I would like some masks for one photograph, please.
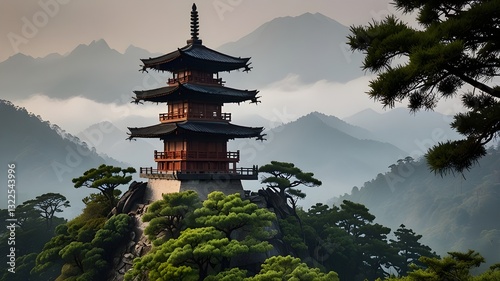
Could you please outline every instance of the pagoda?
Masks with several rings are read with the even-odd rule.
[[[159,124],[146,127],[130,128],[129,139],[140,138],[158,138],[163,141],[163,151],[154,151],[155,167],[140,167],[140,176],[148,179],[147,199],[153,201],[161,198],[161,194],[190,190],[195,190],[203,197],[212,191],[219,190],[228,194],[243,191],[241,180],[256,180],[258,175],[258,166],[247,168],[237,167],[240,157],[240,151],[228,151],[227,144],[229,140],[237,138],[253,138],[262,139],[263,127],[248,127],[231,124],[231,113],[222,112],[222,108],[225,103],[258,102],[257,90],[242,90],[226,87],[223,80],[219,76],[219,72],[238,70],[250,71],[249,58],[234,57],[213,50],[203,45],[199,35],[198,11],[193,3],[191,14],[191,38],[187,41],[187,45],[174,51],[155,58],[141,59],[143,71],[153,70],[170,72],[172,76],[166,80],[166,86],[149,90],[135,91],[135,103],[150,102],[167,104],[167,112],[159,114]]]

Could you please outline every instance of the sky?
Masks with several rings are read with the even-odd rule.
[[[19,52],[36,57],[42,57],[55,52],[62,54],[68,53],[80,44],[88,44],[94,40],[105,39],[110,47],[123,53],[130,44],[153,52],[166,53],[180,47],[189,36],[189,18],[192,2],[176,0],[32,0],[23,1],[3,0],[0,22],[0,62]],[[411,17],[401,15],[388,0],[229,0],[199,0],[197,4],[200,20],[200,37],[205,45],[214,48],[228,42],[235,41],[251,32],[261,25],[277,17],[297,16],[307,12],[323,14],[347,26],[364,25],[373,20],[379,20],[390,14],[397,14],[406,21],[412,21]],[[301,84],[293,75],[259,90],[262,98],[258,108],[249,105],[226,108],[227,112],[233,112],[242,117],[258,112],[263,118],[287,123],[314,110],[343,119],[368,107],[383,113],[382,106],[367,97],[368,83],[373,76],[368,75],[342,84],[322,81],[310,84]],[[127,104],[105,104],[79,97],[63,100],[57,100],[50,97],[50,93],[35,93],[30,99],[12,101],[17,105],[25,107],[30,111],[74,134],[93,124],[104,121],[119,122],[134,115],[142,118],[151,115],[151,120],[156,120],[156,114],[150,113],[162,111],[148,106],[138,106]],[[446,101],[436,109],[444,114],[454,114],[459,110],[456,104]],[[75,112],[96,112],[92,116],[82,119]]]
[[[178,47],[179,38],[186,38],[189,33],[189,15],[193,1],[165,0],[29,0],[24,1],[4,0],[0,20],[0,62],[18,52],[38,57],[55,52],[63,54],[70,51],[78,45],[102,38],[106,40],[111,48],[123,51],[131,44],[155,52],[166,52]],[[262,24],[277,17],[290,16],[297,16],[306,12],[314,13],[319,12],[347,26],[365,24],[372,19],[380,19],[396,10],[387,0],[217,0],[201,0],[196,2],[200,16],[200,36],[206,45],[215,48],[225,43],[237,40],[255,29]]]

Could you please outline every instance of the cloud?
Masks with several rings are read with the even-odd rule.
[[[262,126],[269,128],[293,121],[302,116],[314,111],[342,118],[348,117],[365,109],[369,108],[379,112],[385,112],[381,104],[369,98],[366,93],[369,89],[369,82],[375,76],[363,76],[345,83],[339,83],[323,80],[308,84],[302,83],[297,75],[289,75],[284,79],[276,82],[260,90],[259,94],[261,102],[257,105],[245,103],[241,104],[225,104],[223,111],[232,113],[233,123],[252,126]],[[158,123],[158,114],[166,111],[166,106],[147,103],[140,105],[129,103],[122,104],[116,103],[102,103],[80,96],[67,99],[55,99],[42,94],[38,94],[26,99],[12,101],[16,105],[24,107],[29,111],[59,126],[72,134],[77,134],[91,125],[104,121],[120,124],[123,130],[127,126],[148,126]],[[463,110],[459,98],[441,100],[435,110],[451,116]],[[406,103],[401,103],[396,107],[406,107]]]
[[[144,119],[151,118],[151,123],[155,122],[157,115],[162,109],[155,105],[118,104],[114,103],[104,104],[80,96],[67,99],[55,99],[41,94],[37,94],[23,100],[14,100],[13,103],[19,106],[24,107],[29,111],[57,125],[72,134],[76,134],[93,124],[105,121],[109,121],[113,123],[119,122],[125,119],[136,117]]]
[[[301,83],[298,75],[289,75],[284,79],[274,83],[260,90],[259,94],[261,102],[257,107],[230,105],[224,109],[231,112],[235,115],[255,114],[267,119],[271,120],[276,117],[276,111],[285,112],[289,115],[296,117],[292,120],[283,120],[288,122],[313,111],[317,111],[329,115],[333,115],[340,118],[345,118],[367,108],[370,108],[379,112],[383,111],[381,104],[370,99],[366,93],[368,90],[368,83],[371,77],[366,76],[355,79],[345,83],[339,83],[323,80],[310,84]]]

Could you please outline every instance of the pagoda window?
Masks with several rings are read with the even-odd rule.
[[[185,102],[176,102],[178,103],[174,103],[168,104],[168,111],[169,119],[174,119],[187,117],[186,116],[188,104]]]

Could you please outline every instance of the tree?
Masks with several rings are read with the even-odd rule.
[[[260,272],[252,277],[245,279],[245,281],[254,281],[277,280],[291,280],[314,281],[338,281],[339,279],[337,274],[332,271],[325,273],[321,272],[319,268],[310,268],[298,258],[294,258],[290,256],[275,256],[267,259],[264,263]]]
[[[40,210],[33,208],[35,207],[31,204],[27,203],[29,201],[26,201],[16,207],[15,211],[16,219],[17,219],[16,223],[19,227],[25,231],[28,226],[30,228],[34,226],[39,227],[39,225],[38,225],[41,220],[41,215]]]
[[[131,174],[136,172],[135,168],[129,167],[124,169],[108,165],[102,164],[97,169],[93,168],[84,172],[83,176],[76,178],[72,180],[75,188],[79,188],[83,186],[90,188],[98,189],[107,199],[109,203],[111,208],[115,207],[116,203],[115,192],[115,188],[123,184],[127,184],[132,180],[132,176],[126,174]]]
[[[271,164],[267,164],[259,168],[259,172],[271,174],[270,176],[264,177],[261,182],[265,184],[282,198],[285,202],[289,201],[294,209],[295,211],[297,199],[305,197],[305,194],[295,187],[302,185],[309,187],[319,186],[323,183],[314,177],[314,174],[309,172],[304,172],[292,163],[281,162],[275,161],[271,161]]]
[[[395,103],[407,100],[410,111],[414,112],[421,109],[430,110],[434,109],[440,99],[460,96],[466,112],[456,114],[451,126],[466,138],[464,140],[442,142],[429,149],[425,158],[433,171],[442,174],[456,171],[461,173],[474,165],[478,159],[486,154],[485,145],[493,139],[499,137],[500,125],[500,88],[493,79],[500,75],[500,46],[497,41],[500,34],[500,2],[464,0],[456,1],[423,1],[395,0],[395,7],[405,13],[418,13],[417,19],[422,28],[417,30],[399,20],[394,16],[389,16],[380,21],[375,21],[366,26],[351,26],[351,33],[348,37],[348,43],[353,51],[360,51],[366,54],[362,67],[378,74],[377,78],[370,82],[369,96],[382,103],[384,107],[394,107]],[[473,89],[461,93],[464,85]]]
[[[375,218],[375,216],[369,212],[368,208],[362,204],[357,203],[347,200],[343,200],[343,203],[340,205],[341,209],[334,208],[334,212],[336,217],[336,224],[341,228],[354,237],[358,238],[363,235],[362,230],[364,226],[372,222]]]
[[[41,274],[44,276],[52,276],[55,278],[46,278],[43,280],[54,280],[59,274],[61,280],[68,278],[76,280],[74,276],[82,274],[83,269],[85,276],[80,278],[85,278],[100,268],[101,264],[96,261],[88,262],[94,259],[100,250],[94,250],[97,248],[102,249],[96,243],[92,244],[95,236],[101,228],[108,229],[106,225],[106,217],[110,208],[104,207],[103,203],[104,195],[98,194],[88,198],[82,214],[68,222],[64,224],[58,225],[55,229],[55,234],[43,247],[43,248],[36,258],[36,266],[32,269],[32,274]],[[122,214],[109,219],[110,223],[117,221],[125,220],[124,215],[128,221],[129,219],[127,215]],[[113,250],[107,249],[107,254],[112,254]],[[80,242],[70,247],[68,246],[74,242]],[[115,226],[109,226],[113,229],[117,229]],[[90,277],[85,280],[92,280]],[[88,252],[88,248],[93,248],[89,251]],[[89,258],[85,257],[89,254]],[[103,233],[98,236],[103,236]],[[61,257],[64,256],[65,260]]]
[[[178,193],[180,195],[164,196],[164,201],[169,204],[159,203],[151,213],[153,218],[150,222],[166,214],[167,219],[158,223],[150,234],[165,230],[169,233],[181,232],[178,236],[174,235],[168,239],[162,236],[153,235],[153,249],[146,255],[135,260],[133,269],[125,276],[127,280],[133,280],[136,276],[147,277],[151,280],[204,280],[210,273],[224,270],[229,266],[232,258],[252,253],[259,253],[269,251],[273,247],[267,241],[273,233],[264,228],[269,227],[276,216],[266,209],[261,208],[248,200],[243,200],[239,194],[227,195],[217,191],[210,193],[202,205],[192,211],[185,204],[189,202],[198,202],[197,196],[193,197],[194,193],[189,191]],[[182,215],[180,224],[171,216]],[[175,226],[168,226],[169,222]]]
[[[156,201],[149,206],[147,211],[142,218],[143,221],[149,223],[144,232],[151,241],[155,240],[160,237],[165,238],[161,240],[167,240],[171,238],[178,238],[182,230],[186,229],[190,222],[189,217],[192,216],[193,212],[196,208],[201,207],[201,202],[198,195],[195,191],[184,191],[186,192],[181,192],[166,194],[163,195],[163,199]]]
[[[395,236],[397,240],[390,240],[391,244],[398,252],[401,257],[400,262],[392,265],[397,269],[399,276],[406,275],[409,269],[411,264],[414,264],[415,266],[424,267],[424,264],[419,261],[419,258],[423,256],[430,257],[438,257],[433,253],[431,252],[431,248],[418,242],[422,237],[422,235],[418,235],[411,229],[407,229],[405,225],[401,224],[399,228],[394,232],[394,236]]]
[[[38,196],[34,199],[24,202],[23,205],[30,206],[35,210],[39,212],[40,216],[44,219],[46,223],[47,229],[51,229],[52,227],[53,218],[55,214],[63,211],[62,207],[66,208],[70,207],[70,202],[66,198],[66,197],[58,193],[48,193]]]
[[[431,257],[421,257],[420,261],[425,264],[427,268],[423,269],[415,266],[412,271],[407,276],[394,277],[384,280],[391,281],[401,280],[404,281],[487,281],[500,280],[500,264],[493,265],[485,272],[473,277],[470,271],[484,262],[484,258],[477,252],[470,250],[466,253],[460,252],[449,252],[447,256],[443,258]]]
[[[181,235],[176,239],[171,239],[156,247],[148,254],[135,260],[133,270],[126,273],[125,280],[133,280],[134,276],[143,276],[147,274],[149,280],[197,280],[201,281],[208,276],[210,270],[221,263],[223,258],[241,254],[248,253],[248,247],[239,243],[237,240],[230,240],[221,232],[212,227],[200,227],[198,228],[189,228],[181,232]]]
[[[242,200],[241,195],[237,193],[230,195],[226,195],[219,191],[214,191],[209,194],[202,206],[194,211],[195,219],[196,223],[203,226],[212,226],[223,233],[230,241],[235,237],[234,233],[240,230],[248,234],[246,238],[254,240],[250,243],[254,244],[256,239],[269,239],[272,233],[263,228],[271,226],[271,222],[276,219],[275,214],[264,208],[259,208],[256,204],[246,200]]]

